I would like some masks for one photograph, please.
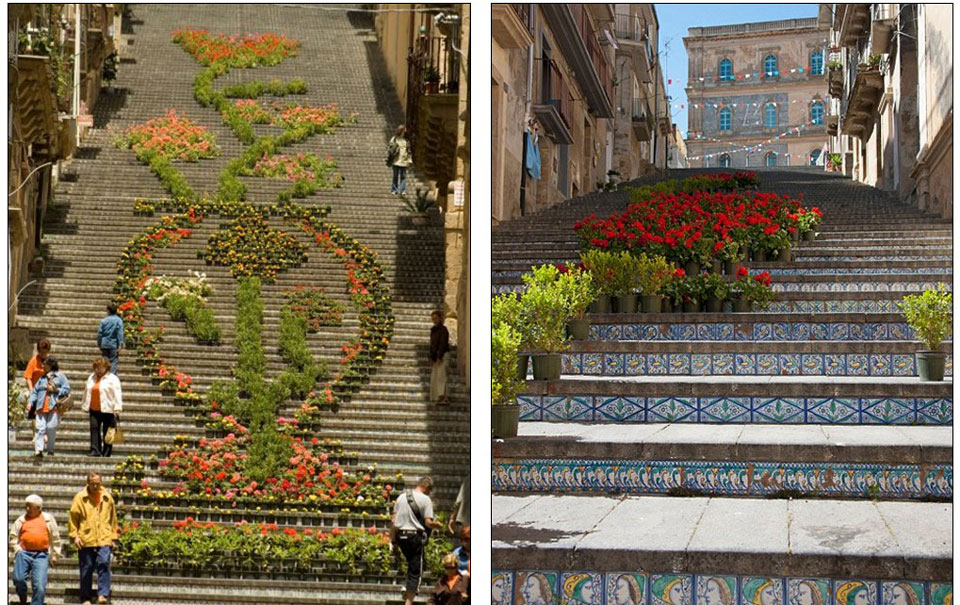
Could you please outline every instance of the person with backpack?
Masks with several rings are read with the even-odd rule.
[[[425,547],[432,530],[441,529],[443,525],[434,519],[433,505],[429,495],[432,490],[433,482],[429,476],[423,476],[418,482],[415,488],[398,497],[395,503],[391,531],[394,544],[399,548],[407,561],[408,567],[407,580],[404,592],[405,605],[412,605],[419,590],[423,566]]]
[[[402,125],[397,128],[395,135],[390,140],[388,144],[388,154],[386,163],[393,168],[393,178],[391,192],[394,195],[402,195],[405,193],[406,177],[406,168],[412,164],[412,158],[408,140],[405,136],[406,132],[406,127]]]

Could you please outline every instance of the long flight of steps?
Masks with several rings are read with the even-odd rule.
[[[520,436],[493,444],[493,598],[495,603],[642,603],[651,605],[748,604],[886,605],[897,602],[938,605],[952,601],[952,377],[941,383],[919,382],[912,354],[920,345],[895,305],[904,296],[952,279],[951,222],[924,214],[874,189],[809,168],[761,171],[762,191],[798,196],[825,211],[825,221],[817,241],[801,243],[793,263],[750,263],[751,270],[770,270],[779,297],[765,312],[723,313],[592,315],[590,340],[574,342],[564,357],[560,381],[530,381],[521,397]],[[547,211],[499,225],[493,232],[493,293],[520,291],[520,275],[533,264],[577,261],[578,250],[572,223],[594,212],[603,217],[624,207],[629,195],[624,191],[579,197]],[[681,179],[701,171],[671,171],[668,178]]]
[[[442,224],[436,216],[428,227],[414,227],[389,188],[391,173],[382,160],[387,138],[404,119],[367,14],[293,6],[134,5],[126,28],[115,92],[100,96],[94,123],[57,188],[43,228],[44,269],[20,297],[18,324],[29,328],[32,338],[49,337],[74,390],[81,393],[96,351],[95,331],[113,292],[117,262],[127,241],[160,219],[134,215],[134,198],[159,199],[167,196],[159,181],[129,151],[116,148],[111,141],[118,132],[175,109],[213,132],[222,151],[218,158],[179,166],[196,191],[215,192],[218,174],[243,149],[213,110],[200,107],[192,97],[192,79],[201,67],[171,40],[171,31],[184,26],[228,33],[280,32],[303,42],[299,55],[275,67],[234,71],[217,82],[217,87],[252,80],[304,78],[309,92],[295,101],[313,105],[337,103],[344,117],[356,112],[359,121],[296,145],[294,150],[334,156],[345,179],[343,188],[321,192],[305,203],[331,205],[330,220],[377,253],[392,287],[396,331],[383,364],[359,393],[336,412],[322,412],[320,437],[341,441],[344,451],[358,453],[353,466],[365,469],[376,464],[378,476],[404,475],[403,483],[412,484],[423,473],[435,478],[434,502],[439,510],[449,510],[469,466],[469,391],[450,363],[451,405],[437,408],[428,402],[430,312],[441,305],[445,280]],[[124,388],[123,424],[128,442],[115,447],[113,459],[90,458],[87,419],[81,411],[66,415],[57,436],[56,457],[33,460],[30,426],[22,424],[9,448],[9,522],[22,512],[24,496],[39,492],[66,534],[68,504],[91,470],[100,471],[108,488],[116,465],[129,455],[152,456],[173,445],[174,435],[202,438],[205,430],[142,374],[131,351],[123,351],[118,371]],[[211,572],[198,577],[167,577],[114,570],[113,604],[232,603],[379,603],[400,601],[400,578],[331,576],[308,581],[227,577]],[[165,327],[162,351],[169,362],[193,376],[195,390],[202,394],[214,380],[229,380],[236,357],[234,348],[235,280],[226,267],[206,266],[196,255],[222,220],[211,216],[177,246],[155,253],[155,274],[183,278],[201,270],[215,291],[209,302],[225,335],[219,347],[198,345],[153,302],[148,303],[147,328]],[[325,328],[307,338],[316,356],[333,366],[358,330],[357,316],[348,302],[345,271],[303,236],[310,260],[263,287],[268,378],[283,371],[276,340],[284,292],[297,285],[320,287],[347,307],[342,326]],[[77,602],[78,569],[73,552],[50,575],[47,604]],[[126,504],[120,508],[128,519],[150,519],[160,527],[192,515],[200,520],[212,511],[145,510]],[[264,179],[246,179],[249,200],[271,202],[282,184]],[[146,477],[154,488],[173,487],[148,468]],[[276,127],[261,126],[257,134],[277,133]],[[325,527],[337,525],[336,515],[329,515]],[[413,176],[407,186],[424,185]]]

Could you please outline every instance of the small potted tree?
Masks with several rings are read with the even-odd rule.
[[[609,313],[611,308],[610,299],[616,284],[616,262],[613,253],[596,249],[592,249],[581,253],[581,262],[585,269],[591,273],[595,297],[590,310],[595,313]]]
[[[636,283],[641,292],[641,308],[644,313],[658,313],[662,311],[664,289],[670,279],[673,266],[662,256],[641,254],[639,258],[640,265]]]
[[[628,252],[624,251],[613,256],[613,279],[612,294],[616,308],[619,313],[636,313],[638,308],[638,299],[635,289],[640,270],[640,261],[633,255]]]
[[[411,214],[411,221],[414,226],[422,226],[428,224],[430,218],[428,213],[436,206],[436,202],[431,195],[429,190],[422,190],[418,187],[415,191],[415,196],[412,200],[404,195],[402,200],[406,208]]]
[[[517,394],[523,390],[525,385],[522,377],[518,376],[516,360],[522,337],[509,323],[501,323],[493,328],[491,345],[492,385],[492,412],[493,438],[517,437],[520,407],[517,401]]]
[[[926,381],[943,381],[946,354],[939,350],[942,342],[952,335],[952,293],[946,291],[942,283],[935,288],[926,289],[922,294],[906,296],[899,305],[905,316],[908,324],[927,348],[916,352],[916,362],[920,379]]]
[[[558,380],[561,373],[561,354],[567,348],[566,325],[571,316],[570,305],[570,292],[575,286],[575,278],[562,274],[554,265],[542,265],[521,276],[526,285],[526,290],[523,295],[523,310],[529,319],[529,336],[533,362],[533,375],[535,380]]]
[[[570,301],[569,311],[571,316],[566,325],[571,338],[579,340],[587,340],[589,336],[590,321],[586,317],[586,311],[595,298],[595,290],[593,285],[592,274],[588,271],[578,268],[570,270],[561,265],[558,268],[562,274],[568,275],[573,281],[569,289]]]
[[[526,378],[529,361],[529,332],[528,315],[523,308],[523,297],[512,293],[505,293],[492,298],[492,323],[494,328],[507,323],[520,338],[514,362],[517,373],[521,380]]]

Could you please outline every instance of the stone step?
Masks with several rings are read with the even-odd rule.
[[[688,426],[669,424],[622,425],[523,422],[517,437],[494,442],[493,488],[495,492],[526,493],[605,493],[678,495],[682,491],[703,496],[800,497],[912,499],[927,498],[952,499],[952,443],[950,427],[873,426],[865,427],[811,425],[803,426],[765,426],[745,424]]]
[[[910,579],[917,581],[950,582],[952,570],[952,538],[940,528],[951,527],[951,505],[939,503],[806,500],[770,500],[735,498],[692,498],[645,496],[611,496],[493,495],[492,569],[509,571],[528,570],[515,580],[519,583],[530,573],[552,573],[551,578],[570,571],[609,574],[640,569],[653,574],[689,574],[705,573],[769,578],[794,577]],[[546,603],[559,593],[559,584],[542,583]]]

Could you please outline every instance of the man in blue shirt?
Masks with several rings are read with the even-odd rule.
[[[117,309],[116,305],[111,303],[107,307],[108,315],[100,323],[97,334],[97,342],[103,356],[109,360],[111,373],[117,376],[117,369],[119,357],[119,349],[125,344],[123,325],[123,321],[117,313]]]

